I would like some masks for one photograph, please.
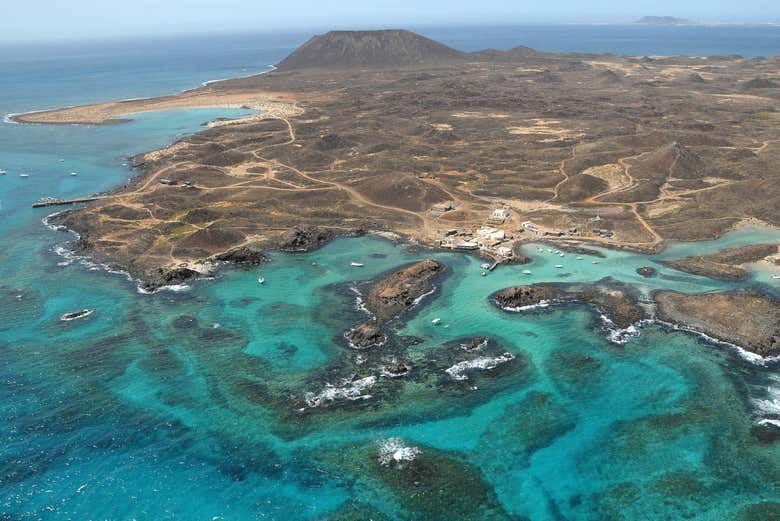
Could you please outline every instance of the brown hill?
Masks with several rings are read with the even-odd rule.
[[[446,62],[466,59],[467,54],[407,30],[380,30],[376,31],[332,31],[325,34],[314,36],[277,65],[278,70],[283,71],[298,69],[317,68],[337,69],[358,67],[375,68],[395,67],[429,63]]]
[[[705,176],[707,172],[707,167],[700,156],[677,141],[656,149],[645,157],[643,163],[648,166],[662,172],[668,172],[671,177],[685,179],[696,179]]]
[[[777,88],[778,84],[770,79],[761,77],[758,77],[745,82],[741,85],[741,89],[744,90],[762,89]]]

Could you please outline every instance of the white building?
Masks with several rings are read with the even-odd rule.
[[[507,208],[498,208],[493,211],[490,217],[490,221],[495,222],[500,222],[502,223],[511,216],[511,211]]]

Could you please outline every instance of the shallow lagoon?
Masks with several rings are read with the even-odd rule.
[[[751,364],[729,347],[711,345],[694,336],[651,325],[623,346],[610,343],[598,317],[588,307],[574,306],[519,315],[496,310],[487,298],[495,290],[522,282],[598,280],[608,276],[648,291],[658,288],[702,292],[756,285],[779,291],[764,271],[739,284],[692,276],[658,265],[654,261],[756,242],[778,241],[778,232],[745,229],[713,242],[676,245],[656,257],[604,250],[598,265],[569,253],[563,259],[529,244],[530,266],[500,268],[483,278],[476,258],[458,254],[432,253],[370,237],[337,240],[318,251],[299,255],[273,254],[271,262],[256,270],[226,270],[216,280],[195,282],[187,291],[141,295],[126,277],[61,258],[51,248],[68,238],[39,224],[46,213],[28,208],[40,196],[68,196],[106,189],[127,179],[121,156],[164,144],[216,117],[241,115],[230,111],[182,111],[139,116],[133,124],[105,127],[18,127],[21,136],[2,128],[1,166],[14,173],[0,179],[3,244],[0,260],[0,512],[12,519],[294,519],[353,518],[444,519],[450,506],[468,519],[685,519],[767,519],[776,514],[780,473],[780,448],[756,435],[755,425],[774,404],[767,388],[777,387],[777,366]],[[395,341],[386,348],[422,371],[392,382],[380,376],[370,398],[315,411],[298,412],[304,396],[355,372],[359,378],[378,374],[376,355],[363,362],[344,343],[341,332],[363,318],[350,287],[403,264],[433,255],[448,265],[451,271],[406,321],[393,324]],[[455,382],[441,369],[461,356],[456,340],[473,335],[487,335],[516,359],[491,377],[470,374],[466,382]],[[404,471],[378,464],[380,444],[392,437],[421,450],[418,460],[427,488],[406,480]],[[89,318],[67,323],[56,320],[61,313],[86,307],[97,309]],[[658,276],[646,280],[634,271],[645,264],[659,269]],[[32,173],[26,180],[14,174],[21,167]],[[362,270],[349,266],[354,259],[366,263]],[[268,282],[257,285],[258,271]]]

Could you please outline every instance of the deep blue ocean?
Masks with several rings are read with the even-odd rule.
[[[408,321],[394,325],[396,337],[417,340],[395,346],[391,354],[422,370],[406,379],[388,379],[377,366],[361,365],[340,339],[344,330],[363,318],[351,286],[431,254],[375,238],[340,239],[315,252],[298,255],[275,254],[262,270],[227,270],[214,280],[196,282],[183,290],[144,295],[123,275],[62,255],[71,236],[41,224],[49,210],[29,207],[38,198],[83,195],[116,187],[134,175],[125,165],[127,155],[163,146],[218,117],[240,117],[245,111],[219,109],[147,113],[115,127],[0,124],[0,226],[0,520],[61,520],[428,519],[633,520],[767,520],[780,518],[780,445],[756,434],[759,424],[780,419],[780,374],[776,363],[759,363],[735,349],[650,324],[623,346],[609,341],[609,329],[587,308],[575,307],[512,315],[494,309],[487,296],[497,289],[527,281],[594,281],[610,275],[647,293],[656,288],[700,292],[756,286],[778,295],[780,287],[758,267],[744,283],[730,283],[692,276],[658,265],[654,262],[748,243],[780,241],[779,232],[749,228],[710,242],[675,245],[656,257],[607,250],[599,265],[569,255],[563,260],[529,244],[531,276],[507,266],[481,278],[478,258],[454,254],[435,254],[452,272]],[[99,101],[170,94],[213,80],[265,71],[311,35],[282,33],[29,46],[0,46],[0,115]],[[780,27],[521,26],[480,28],[417,28],[421,32],[465,51],[521,45],[547,50],[641,54],[738,54],[753,56],[780,54]],[[459,338],[489,335],[507,365],[490,378],[475,370],[459,381],[443,370],[463,360]],[[86,307],[96,311],[85,319],[62,323],[60,314]],[[648,264],[660,269],[657,278],[643,279],[634,270]],[[366,263],[362,271],[349,266],[356,258]],[[258,271],[268,282],[257,285]]]

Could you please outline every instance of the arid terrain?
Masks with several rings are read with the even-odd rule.
[[[265,112],[242,120],[214,122],[209,129],[133,160],[140,173],[131,183],[82,208],[61,215],[58,222],[82,234],[81,247],[98,260],[126,270],[153,286],[209,269],[220,255],[240,248],[258,251],[288,246],[291,228],[298,247],[308,247],[307,238],[367,232],[387,232],[428,245],[480,250],[496,260],[510,256],[514,241],[543,237],[555,241],[590,242],[645,251],[658,251],[665,241],[711,239],[746,222],[780,226],[780,134],[780,58],[698,57],[640,57],[540,53],[522,46],[508,51],[459,52],[405,31],[327,33],[307,43],[268,74],[216,83],[178,95],[155,99],[111,103],[17,116],[19,121],[43,123],[112,123],[139,112],[181,107],[254,107]]]

